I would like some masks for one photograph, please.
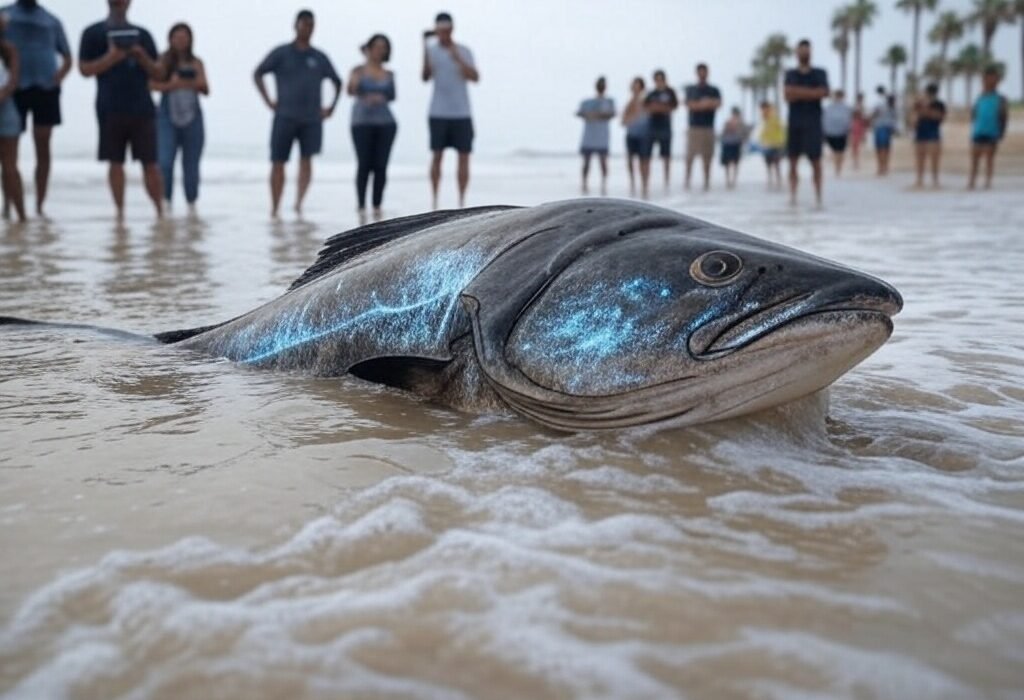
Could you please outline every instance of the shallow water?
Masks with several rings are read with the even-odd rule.
[[[1022,697],[1024,658],[1024,277],[1024,179],[1004,178],[993,193],[906,193],[900,180],[829,182],[825,212],[791,208],[760,185],[760,167],[748,166],[739,193],[656,197],[655,202],[859,267],[896,285],[907,301],[890,342],[823,395],[759,416],[684,430],[560,436],[510,416],[469,416],[352,379],[325,380],[261,372],[99,333],[6,328],[0,337],[0,690],[14,697],[228,697],[645,698]],[[0,240],[0,313],[152,332],[222,320],[276,296],[313,259],[323,237],[351,225],[348,168],[320,168],[306,222],[266,223],[263,171],[243,163],[209,164],[201,221],[151,225],[137,189],[126,227],[111,225],[101,178],[92,163],[58,167],[50,222],[3,230]],[[534,203],[574,195],[576,163],[539,160],[477,166],[472,203]],[[418,169],[396,170],[389,194],[396,215],[422,209],[426,193]]]

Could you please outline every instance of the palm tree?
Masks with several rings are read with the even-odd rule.
[[[890,95],[897,95],[898,68],[907,62],[907,52],[904,46],[900,44],[892,44],[880,60],[881,64],[889,67],[890,71]]]
[[[934,11],[939,0],[897,0],[895,8],[913,14],[913,36],[910,73],[915,76],[917,75],[920,28],[921,15],[923,11]]]
[[[1012,23],[1016,19],[1013,6],[1009,0],[974,0],[974,9],[967,17],[967,22],[972,25],[978,25],[982,28],[983,40],[983,51],[986,56],[991,56],[991,44],[995,33],[1000,23]]]
[[[1014,14],[1020,19],[1021,29],[1021,57],[1022,79],[1022,97],[1024,97],[1024,0],[1015,0],[1013,7]]]
[[[931,57],[926,61],[922,70],[922,75],[929,83],[940,83],[946,76],[948,71],[945,60],[939,54]]]
[[[747,98],[748,92],[752,96],[751,103],[751,111],[747,119],[748,122],[752,122],[756,117],[757,112],[755,104],[756,99],[756,95],[754,87],[755,77],[748,75],[738,76],[737,81],[741,89],[741,103],[745,111],[747,106]]]
[[[847,7],[841,7],[835,11],[832,21],[832,27],[836,32],[832,42],[832,47],[840,54],[841,86],[845,93],[847,87],[847,78],[848,56],[850,45],[850,37],[851,27],[850,14]]]
[[[834,36],[832,40],[832,46],[840,56],[841,78],[841,88],[845,93],[847,86],[847,56],[850,48],[848,36],[841,33]]]
[[[785,35],[781,33],[775,33],[768,36],[758,52],[758,56],[766,66],[770,67],[774,75],[775,105],[778,110],[782,91],[778,84],[782,76],[782,60],[791,54],[792,50]]]
[[[951,42],[961,38],[964,32],[964,22],[955,12],[945,11],[940,14],[928,35],[930,41],[939,44],[940,48],[939,54],[946,71],[946,99],[952,101],[952,80],[954,76],[949,64],[948,51]]]
[[[982,71],[986,63],[986,54],[975,44],[970,44],[962,48],[952,65],[957,73],[965,77],[965,87],[966,105],[969,109],[973,102],[973,78]]]
[[[854,36],[854,90],[858,95],[861,91],[861,39],[862,31],[871,25],[878,12],[877,4],[871,0],[855,0],[846,8],[849,14],[850,28]]]
[[[945,11],[940,14],[928,35],[929,40],[940,45],[940,55],[944,60],[948,59],[948,49],[951,42],[960,38],[964,35],[965,23],[955,12]]]

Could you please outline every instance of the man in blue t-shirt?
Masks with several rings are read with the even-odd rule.
[[[332,116],[341,93],[342,82],[326,54],[310,46],[315,25],[313,13],[304,9],[297,14],[295,25],[295,40],[272,50],[257,67],[254,74],[255,84],[265,103],[274,113],[270,144],[272,167],[271,173],[272,217],[277,218],[285,181],[284,165],[289,159],[294,141],[299,141],[300,161],[295,211],[301,216],[302,204],[312,178],[311,158],[322,150],[323,121]],[[323,107],[321,103],[321,84],[326,79],[334,85],[335,93],[330,107]],[[276,85],[276,101],[270,98],[263,79],[267,73],[274,73]]]
[[[47,189],[51,162],[50,145],[53,127],[61,123],[60,95],[62,82],[72,68],[71,50],[60,20],[39,5],[37,0],[19,0],[3,10],[8,19],[6,38],[18,49],[20,68],[19,80],[14,100],[21,117],[23,131],[27,128],[29,115],[32,115],[36,158],[35,185],[37,214],[42,216]],[[62,59],[58,67],[57,56]]]
[[[800,155],[804,155],[811,161],[817,206],[822,205],[822,175],[821,160],[823,137],[821,101],[830,94],[826,71],[811,66],[811,46],[809,40],[803,39],[798,43],[796,51],[798,67],[787,71],[785,75],[785,98],[789,106],[787,146],[790,163],[790,202],[795,206],[798,181],[798,164]]]
[[[142,163],[145,186],[159,218],[162,214],[161,200],[162,180],[157,161],[157,149],[155,111],[148,85],[150,79],[159,79],[160,71],[155,44],[149,32],[143,28],[129,23],[126,16],[131,0],[108,0],[109,17],[86,28],[82,34],[79,53],[79,68],[84,77],[97,77],[97,96],[95,105],[99,126],[99,160],[109,162],[109,182],[119,221],[123,218],[125,182],[124,162],[129,144],[134,159]]]

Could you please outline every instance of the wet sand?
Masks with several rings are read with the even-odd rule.
[[[0,692],[16,697],[566,698],[1017,697],[1024,684],[1024,546],[1018,532],[1024,521],[1024,329],[1022,177],[1002,174],[992,192],[905,192],[905,174],[883,182],[862,175],[827,184],[825,211],[812,210],[807,190],[797,209],[762,185],[762,163],[746,159],[738,192],[656,195],[658,203],[852,265],[894,283],[907,300],[890,343],[822,395],[767,414],[685,430],[558,436],[514,417],[466,415],[352,379],[325,380],[255,371],[174,350],[85,332],[6,328],[0,339]],[[101,171],[92,163],[61,164],[53,190],[52,222],[0,229],[0,313],[153,332],[222,320],[277,296],[313,259],[324,237],[355,224],[349,165],[320,164],[305,221],[268,222],[263,164],[210,161],[198,221],[178,215],[156,226],[134,183],[126,225],[112,224]],[[533,204],[576,194],[576,160],[517,159],[476,164],[470,202]],[[387,199],[391,214],[415,213],[429,202],[421,166],[394,170]],[[623,172],[615,171],[611,195],[622,196]]]

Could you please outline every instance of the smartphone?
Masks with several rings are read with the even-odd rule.
[[[136,28],[127,28],[123,29],[116,29],[108,30],[107,35],[109,41],[119,48],[124,49],[129,49],[139,43],[141,34],[140,30]]]
[[[191,80],[197,78],[197,72],[195,68],[191,67],[181,67],[176,70],[177,75],[182,79],[187,80]]]
[[[423,35],[425,39],[430,38],[436,36],[436,31],[434,30],[425,30],[423,34]]]

